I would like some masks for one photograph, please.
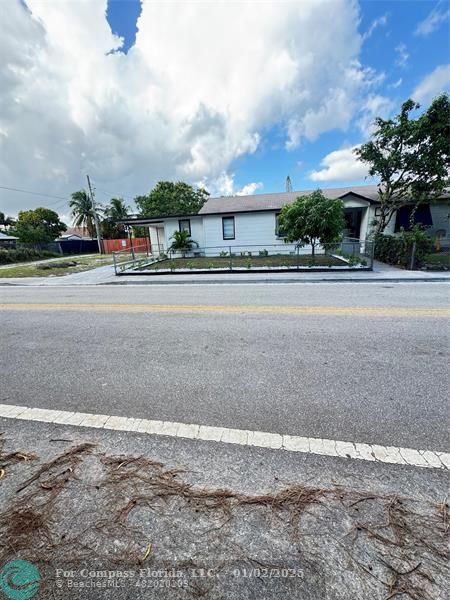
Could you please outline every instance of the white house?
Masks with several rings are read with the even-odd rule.
[[[175,215],[168,217],[132,218],[122,221],[129,225],[148,225],[152,248],[166,251],[170,246],[173,233],[179,230],[187,230],[200,249],[212,249],[207,254],[218,254],[221,250],[226,251],[231,247],[236,251],[252,246],[257,250],[267,249],[272,252],[276,252],[276,246],[280,246],[280,252],[290,249],[291,244],[285,244],[278,230],[278,215],[282,207],[311,191],[303,191],[209,198],[198,214]],[[344,202],[346,225],[344,237],[365,241],[370,231],[370,224],[376,217],[379,204],[377,197],[377,186],[372,185],[324,189],[323,194],[330,199],[340,198]],[[422,205],[416,213],[416,221],[429,226],[431,233],[441,232],[440,236],[450,241],[449,231],[450,193],[435,203]],[[408,208],[404,208],[392,219],[385,233],[395,233],[402,226],[407,226],[409,218]]]

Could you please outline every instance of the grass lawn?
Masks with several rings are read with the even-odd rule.
[[[450,267],[450,252],[448,251],[444,253],[435,253],[429,254],[424,257],[423,263],[426,265],[439,266],[446,267]]]
[[[5,265],[0,266],[0,278],[29,277],[37,277],[60,276],[85,271],[109,264],[113,265],[111,255],[104,255],[92,254],[88,255],[62,256],[59,260],[51,259],[47,261],[40,261],[32,263]]]
[[[236,256],[231,259],[233,268],[244,268],[289,267],[304,266],[302,267],[317,266],[345,266],[348,264],[332,256],[319,255],[315,257],[314,264],[310,255],[273,255],[271,256],[258,256],[246,257]],[[182,270],[201,269],[229,269],[230,265],[230,257],[197,257],[193,258],[177,258],[164,260],[142,268],[142,270],[155,270],[178,269]]]

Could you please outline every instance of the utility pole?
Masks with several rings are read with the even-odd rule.
[[[90,195],[93,214],[94,221],[96,230],[97,239],[99,251],[100,254],[103,254],[103,250],[101,237],[100,226],[97,213],[95,207],[94,194],[92,189],[90,179],[88,174],[87,179]]]

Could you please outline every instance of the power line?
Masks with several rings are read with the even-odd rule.
[[[95,185],[95,190],[100,192],[111,197],[116,197],[118,196],[124,199],[129,201],[134,202],[134,198],[132,198],[128,196],[123,194],[110,192],[101,188],[96,187]]]
[[[34,191],[26,190],[17,188],[13,188],[4,186],[0,186],[0,189],[17,192],[46,197],[53,198],[55,198],[59,200],[64,200],[68,202],[68,199],[65,197],[47,194]],[[54,203],[52,204],[56,204],[58,203]]]

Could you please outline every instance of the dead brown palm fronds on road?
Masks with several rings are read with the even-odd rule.
[[[260,494],[251,494],[236,490],[193,483],[193,474],[184,468],[167,467],[163,462],[144,456],[114,456],[94,452],[96,445],[86,442],[72,446],[37,468],[23,481],[17,482],[0,515],[1,561],[23,556],[36,562],[55,563],[95,560],[121,565],[169,562],[168,555],[191,556],[197,566],[217,552],[214,570],[221,573],[237,561],[260,565],[294,564],[308,556],[320,573],[332,572],[346,555],[339,569],[351,567],[360,582],[372,590],[384,588],[386,598],[402,597],[421,600],[438,597],[435,592],[448,576],[448,506],[446,501],[436,504],[366,491],[294,484]],[[281,556],[271,556],[278,545],[284,549]]]

